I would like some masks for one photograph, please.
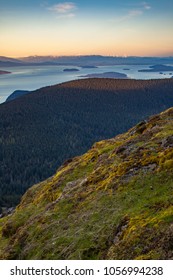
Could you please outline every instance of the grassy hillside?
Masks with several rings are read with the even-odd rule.
[[[64,161],[70,158],[86,152],[93,143],[102,139],[107,139],[125,131],[138,122],[153,114],[159,113],[169,107],[173,106],[173,79],[143,81],[129,80],[99,79],[88,79],[70,82],[59,85],[43,88],[20,98],[0,105],[0,206],[9,206],[14,205],[19,202],[19,199],[28,187],[51,176]]]
[[[57,171],[55,175],[45,181],[35,185],[26,192],[14,214],[0,219],[0,228],[1,232],[0,243],[0,258],[5,259],[173,259],[173,108],[152,117],[145,121],[141,122],[126,133],[105,141],[98,142],[85,154],[70,160],[62,165]]]

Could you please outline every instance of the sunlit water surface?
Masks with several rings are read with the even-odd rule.
[[[113,66],[99,66],[98,68],[94,68],[90,69],[73,66],[32,66],[10,67],[3,67],[1,70],[13,72],[10,74],[0,75],[0,103],[4,102],[8,96],[16,90],[34,90],[46,86],[57,84],[71,80],[82,79],[80,76],[96,73],[113,72],[117,72],[127,74],[128,78],[135,79],[156,79],[171,78],[173,75],[173,73],[167,72],[162,71],[162,73],[158,72],[137,72],[141,69],[146,69],[150,66],[142,65],[117,65]],[[74,68],[79,69],[79,71],[73,72],[66,72],[62,71],[66,68]]]

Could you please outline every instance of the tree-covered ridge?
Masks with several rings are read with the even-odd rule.
[[[13,215],[5,217],[0,220],[1,235],[0,244],[0,255],[2,259],[173,259],[172,239],[173,231],[173,206],[172,202],[173,196],[173,108],[162,113],[151,117],[146,121],[141,122],[126,133],[111,139],[96,143],[88,152],[65,163],[59,168],[54,176],[41,183],[34,186],[27,191],[23,197],[21,202]]]
[[[158,113],[167,108],[173,105],[173,79],[141,81],[143,80],[130,80],[97,79],[84,79],[50,87],[46,87],[12,101],[0,105],[0,206],[9,207],[18,203],[21,196],[28,187],[47,178],[52,175],[63,162],[68,159],[86,152],[93,143],[102,139],[110,138],[125,131],[138,122],[144,119],[150,115]]]

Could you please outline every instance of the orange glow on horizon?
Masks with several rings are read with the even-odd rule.
[[[170,27],[170,23],[164,26],[159,18],[156,25],[152,18],[150,22],[146,21],[139,21],[139,24],[129,19],[129,24],[125,20],[118,23],[95,18],[89,19],[87,18],[69,19],[69,21],[61,21],[60,19],[52,18],[48,20],[38,22],[38,17],[31,22],[21,18],[20,21],[16,20],[12,26],[9,22],[2,28],[1,26],[1,36],[0,55],[3,56],[15,57],[40,56],[67,56],[88,55],[125,56],[173,56],[173,43],[172,28]]]

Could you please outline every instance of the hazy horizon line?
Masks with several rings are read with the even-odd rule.
[[[94,53],[96,54],[82,54],[66,55],[54,55],[50,54],[46,55],[36,55],[38,54],[22,56],[17,56],[1,55],[0,57],[14,58],[18,59],[32,57],[50,57],[54,58],[63,57],[76,57],[93,56],[109,57],[120,58],[131,58],[129,57],[138,58],[149,58],[153,57],[157,58],[172,57],[173,57],[173,53],[172,55],[110,55],[98,54]]]

